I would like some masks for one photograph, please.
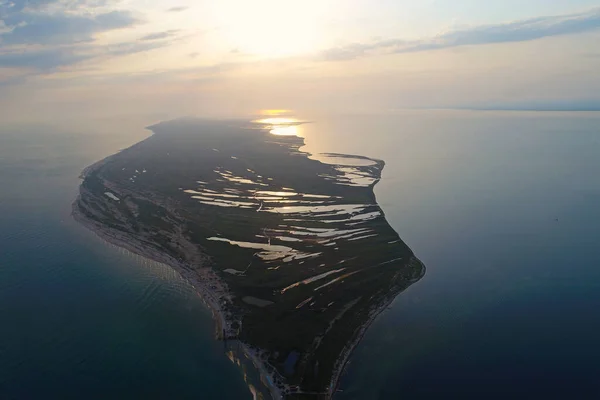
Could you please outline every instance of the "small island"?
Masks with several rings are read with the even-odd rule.
[[[301,137],[272,134],[263,127],[244,121],[216,121],[193,119],[179,119],[148,127],[154,134],[147,139],[89,167],[83,173],[79,196],[73,205],[73,217],[107,241],[149,258],[170,265],[192,284],[213,312],[218,338],[224,341],[228,354],[233,361],[244,366],[246,379],[256,398],[328,399],[333,396],[340,376],[352,351],[372,321],[398,294],[423,277],[426,269],[389,224],[376,200],[373,189],[381,177],[385,162],[365,157],[336,154],[320,155],[317,159],[299,149],[305,143]]]

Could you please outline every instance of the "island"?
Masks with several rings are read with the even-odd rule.
[[[375,317],[389,306],[396,296],[425,275],[425,267],[389,224],[375,198],[374,187],[381,178],[385,162],[367,157],[338,154],[313,155],[300,151],[305,139],[292,135],[276,135],[263,125],[241,120],[219,121],[185,118],[150,126],[153,136],[89,167],[83,172],[79,195],[73,205],[74,218],[107,241],[154,260],[170,265],[192,284],[212,311],[216,324],[217,339],[223,340],[228,356],[243,368],[249,387],[255,398],[328,399],[335,393],[339,379],[351,353]]]

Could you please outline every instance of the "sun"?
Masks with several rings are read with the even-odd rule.
[[[293,55],[311,52],[319,45],[320,31],[317,19],[323,10],[319,3],[310,0],[303,2],[291,2],[279,0],[271,0],[241,1],[227,0],[225,1],[215,2],[215,16],[220,23],[219,30],[223,40],[231,46],[241,52],[260,56],[273,57]]]

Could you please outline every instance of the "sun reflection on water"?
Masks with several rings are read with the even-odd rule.
[[[288,125],[282,126],[274,125],[270,131],[270,133],[274,135],[285,136],[299,136],[299,132],[298,127],[297,125]]]
[[[263,125],[264,128],[269,130],[270,133],[274,135],[285,136],[301,136],[299,126],[305,122],[293,117],[287,116],[292,112],[289,110],[261,110],[260,114],[268,117],[255,120],[253,122],[257,124]]]

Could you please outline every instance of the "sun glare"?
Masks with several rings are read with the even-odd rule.
[[[297,119],[289,117],[279,117],[278,115],[287,115],[291,110],[262,110],[261,114],[269,117],[255,120],[253,122],[262,126],[266,129],[268,129],[271,134],[282,136],[300,136],[300,126],[303,122]]]
[[[295,119],[291,118],[275,117],[271,118],[267,118],[261,119],[254,121],[262,124],[275,125],[293,125],[298,123],[299,121]]]
[[[217,2],[215,10],[218,18],[222,23],[221,34],[230,45],[241,52],[268,57],[274,57],[298,54],[314,51],[319,39],[318,24],[315,17],[322,7],[318,2],[307,1],[294,4],[290,2],[278,0],[230,1]]]
[[[270,131],[271,134],[282,136],[299,136],[298,127],[297,125],[290,125],[288,126],[276,126],[272,129]]]
[[[263,109],[265,110],[260,110],[260,114],[266,116],[276,116],[287,115],[293,112],[291,111],[293,110],[281,109]]]

